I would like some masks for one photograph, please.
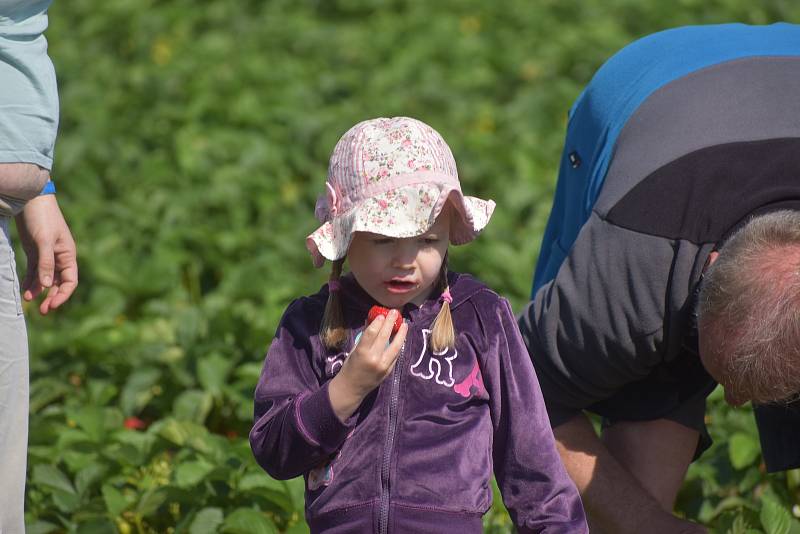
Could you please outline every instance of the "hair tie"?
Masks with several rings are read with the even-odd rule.
[[[448,302],[446,303],[451,304],[453,300],[448,286],[445,290],[441,295],[440,299],[444,302]]]
[[[341,288],[341,282],[337,279],[332,279],[327,282],[329,283],[328,284],[329,292],[335,292],[340,290]]]

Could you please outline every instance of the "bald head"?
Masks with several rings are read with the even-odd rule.
[[[760,403],[785,401],[800,395],[800,211],[778,211],[753,218],[727,240],[715,262],[708,268],[700,294],[699,313],[700,352],[706,369],[725,387],[727,398],[734,403],[750,400]]]

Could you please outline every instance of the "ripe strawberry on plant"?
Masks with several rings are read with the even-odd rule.
[[[375,305],[370,308],[368,314],[368,318],[367,323],[369,324],[373,322],[379,315],[388,316],[390,309],[382,306]],[[392,330],[392,334],[396,334],[403,322],[403,319],[399,311],[398,312]]]
[[[147,423],[141,419],[134,416],[132,416],[125,419],[123,424],[125,428],[132,430],[143,430],[147,428]]]

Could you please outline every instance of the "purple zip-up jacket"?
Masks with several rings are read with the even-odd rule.
[[[410,303],[401,311],[410,329],[392,374],[366,398],[354,415],[343,424],[331,408],[327,386],[355,344],[373,301],[351,276],[343,277],[341,290],[345,319],[352,332],[344,352],[326,351],[318,335],[328,292],[325,286],[315,295],[295,300],[286,310],[269,351],[255,394],[255,422],[250,434],[251,449],[261,466],[276,480],[304,475],[306,483],[306,518],[312,532],[482,533],[482,517],[492,503],[491,477],[493,468],[505,504],[520,532],[555,533],[588,533],[580,497],[559,458],[535,374],[508,302],[472,277],[451,272],[452,315],[456,332],[456,348],[434,355],[429,342],[431,324],[442,305],[433,299],[418,307]]]

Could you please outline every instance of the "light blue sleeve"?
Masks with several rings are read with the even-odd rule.
[[[58,125],[59,109],[56,79],[53,65],[47,53],[47,42],[43,34],[48,25],[47,10],[52,0],[0,0],[0,162],[18,162],[33,163],[48,170],[52,168],[54,145]]]

